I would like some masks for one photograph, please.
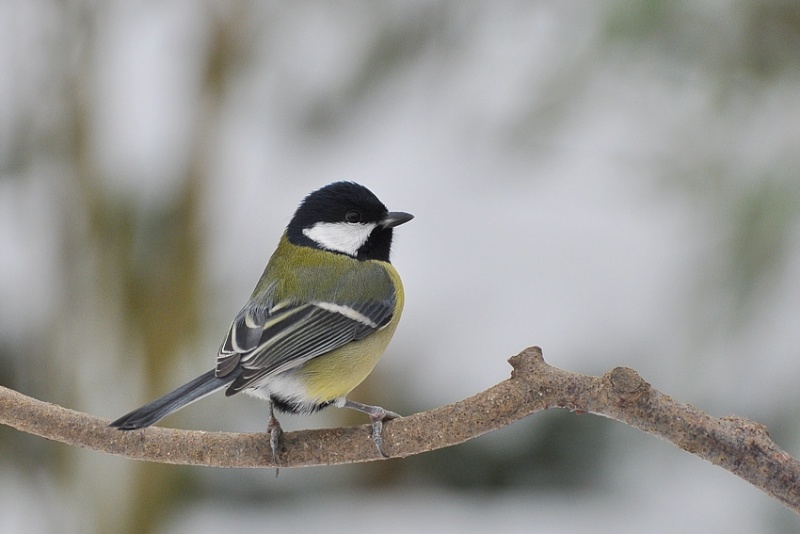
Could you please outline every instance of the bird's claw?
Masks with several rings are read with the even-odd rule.
[[[270,435],[270,444],[272,459],[276,467],[276,478],[279,474],[279,452],[281,448],[281,441],[283,433],[280,423],[274,415],[274,410],[272,405],[270,405],[270,414],[267,427],[267,431]]]

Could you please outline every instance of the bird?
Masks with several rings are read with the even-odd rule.
[[[353,182],[341,181],[329,184],[307,195],[297,208],[249,299],[234,318],[218,350],[214,368],[159,398],[113,421],[109,426],[128,431],[149,426],[179,409],[223,388],[227,397],[243,392],[269,401],[268,430],[273,459],[277,466],[282,429],[274,412],[309,414],[330,406],[353,409],[370,415],[371,437],[379,454],[386,458],[382,437],[383,422],[400,416],[395,412],[347,399],[347,395],[370,374],[392,338],[401,316],[404,303],[404,288],[398,272],[389,261],[394,228],[411,220],[414,216],[405,212],[391,211],[365,186]]]

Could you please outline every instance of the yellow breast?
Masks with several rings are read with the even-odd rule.
[[[402,313],[404,302],[404,293],[402,283],[394,267],[389,264],[384,265],[396,288],[396,305],[392,319],[386,326],[362,339],[352,342],[329,353],[310,360],[299,370],[308,395],[321,403],[333,401],[348,394],[370,374],[387,347],[396,329]]]

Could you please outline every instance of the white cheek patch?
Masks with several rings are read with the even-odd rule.
[[[325,249],[342,253],[355,257],[360,249],[368,239],[370,235],[377,225],[376,223],[318,222],[312,227],[303,229],[303,234]]]

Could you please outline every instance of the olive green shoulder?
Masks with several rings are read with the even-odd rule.
[[[284,235],[268,264],[254,292],[254,296],[260,291],[272,288],[274,302],[292,300],[298,302],[319,300],[334,302],[360,302],[393,299],[396,292],[395,286],[400,280],[391,264],[374,260],[360,261],[344,255],[290,244]]]

